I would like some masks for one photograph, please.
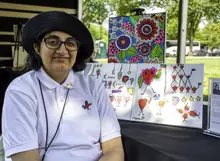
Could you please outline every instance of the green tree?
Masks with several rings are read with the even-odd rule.
[[[131,15],[131,12],[129,12],[133,9],[141,7],[145,7],[149,6],[151,1],[149,0],[109,0],[109,4],[111,11],[116,11],[117,16],[122,16]]]
[[[218,16],[220,15],[220,1],[218,0],[189,0],[188,7],[188,11],[187,30],[187,39],[189,40],[190,44],[190,53],[188,54],[192,54],[192,46],[195,36],[196,31],[198,30],[199,24],[201,22],[202,18],[206,18],[204,19],[215,22],[218,20]],[[169,1],[170,5],[167,9],[168,13],[168,22],[170,21],[169,19],[177,18],[178,16],[178,11],[179,1]]]
[[[100,26],[99,31],[100,29],[100,38],[98,39],[102,39],[103,37],[103,30],[102,25],[104,21],[108,16],[109,15],[109,11],[107,7],[107,4],[108,0],[84,0],[83,3],[83,9],[82,20],[88,28],[89,26],[90,28],[91,23],[95,23],[99,25]]]
[[[176,18],[168,19],[166,31],[167,34],[166,37],[167,35],[166,39],[169,40],[177,40],[178,38],[178,26],[177,28],[178,24],[178,18],[174,17]]]
[[[90,24],[90,25],[89,29],[92,35],[94,42],[96,40],[100,40],[100,35],[99,26],[94,24]],[[103,37],[102,39],[107,43],[108,41],[108,33],[107,29],[105,29],[102,25]]]
[[[216,23],[209,24],[203,28],[204,29],[200,32],[198,32],[199,37],[198,38],[201,42],[203,44],[208,45],[209,49],[211,49],[211,50],[216,48],[220,48],[220,35],[219,37],[220,30],[220,22]]]

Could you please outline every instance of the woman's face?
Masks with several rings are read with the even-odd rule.
[[[78,46],[76,41],[73,37],[66,33],[59,31],[54,31],[50,33],[45,35],[43,39],[38,48],[35,47],[35,49],[41,58],[42,60],[44,70],[49,73],[51,72],[62,71],[69,71],[75,63],[77,54]],[[61,42],[65,42],[66,43],[61,43]]]
[[[219,86],[217,85],[215,85],[215,90],[219,90]]]

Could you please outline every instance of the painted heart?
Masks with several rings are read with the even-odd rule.
[[[176,79],[176,75],[174,75],[171,77],[175,80]]]
[[[186,87],[187,94],[188,92],[189,94],[190,87]]]
[[[181,92],[184,90],[184,87],[182,86],[180,87],[179,88]]]
[[[141,111],[144,109],[147,104],[147,99],[140,99],[138,102],[139,106]]]
[[[178,87],[174,85],[173,84],[172,88],[174,92],[178,89]]]
[[[179,97],[175,96],[173,96],[172,99],[172,105],[175,106],[179,103]]]
[[[183,75],[179,75],[180,79],[184,78],[183,77]]]
[[[122,77],[122,82],[125,83],[129,80],[129,77],[125,75],[125,76]]]
[[[175,66],[173,66],[174,71],[177,67]]]

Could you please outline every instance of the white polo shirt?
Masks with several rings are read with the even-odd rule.
[[[31,71],[17,78],[11,83],[7,89],[4,102],[3,109],[2,129],[3,133],[3,142],[5,150],[5,156],[8,157],[13,154],[33,149],[40,149],[40,155],[43,156],[46,139],[46,120],[44,108],[38,80],[39,79],[42,85],[42,89],[46,107],[48,119],[48,145],[54,135],[60,118],[67,91],[67,84],[72,83],[69,93],[65,109],[59,130],[45,157],[45,161],[96,161],[101,157],[102,153],[100,143],[101,143],[120,136],[120,127],[107,93],[101,82],[89,76],[85,75],[81,72],[74,72],[71,70],[65,82],[61,85],[56,82],[47,75],[42,68],[38,71]],[[85,100],[90,104],[89,109],[85,107]]]

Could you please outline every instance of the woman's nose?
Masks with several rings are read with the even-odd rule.
[[[60,47],[57,49],[57,52],[62,53],[68,53],[68,52],[64,43],[61,43]]]

